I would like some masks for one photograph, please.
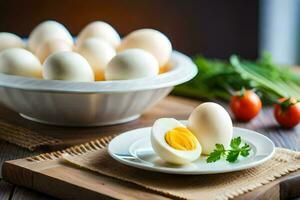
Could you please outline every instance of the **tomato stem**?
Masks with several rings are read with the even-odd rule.
[[[287,111],[288,110],[290,106],[294,105],[299,101],[294,99],[293,100],[290,96],[289,98],[287,98],[283,101],[282,102],[278,101],[278,103],[280,106],[283,113]]]
[[[242,98],[244,97],[246,91],[245,87],[242,87],[242,88],[239,93],[239,97]]]

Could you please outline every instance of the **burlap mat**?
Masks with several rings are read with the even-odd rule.
[[[237,172],[211,175],[195,175],[191,176],[177,175],[172,175],[147,171],[138,169],[121,164],[111,158],[108,154],[106,148],[101,148],[96,150],[90,151],[76,155],[67,154],[63,154],[63,157],[67,162],[86,169],[111,177],[136,184],[145,188],[168,196],[173,198],[188,199],[226,199],[233,198],[259,187],[293,171],[300,169],[300,152],[297,152],[285,149],[277,148],[273,158],[265,163],[257,167]]]
[[[22,147],[28,149],[28,150],[33,151],[39,147],[44,146],[48,146],[61,144],[62,142],[61,140],[40,134],[33,131],[20,126],[14,125],[2,120],[0,120],[0,139]]]

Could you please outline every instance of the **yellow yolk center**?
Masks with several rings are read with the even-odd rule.
[[[194,134],[185,127],[177,127],[169,131],[165,134],[165,139],[168,144],[175,149],[180,150],[187,151],[196,149],[197,145],[197,138],[193,135]]]

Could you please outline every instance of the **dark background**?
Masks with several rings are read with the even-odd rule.
[[[22,1],[12,0],[8,1],[0,0],[0,31],[12,32],[26,37],[35,26],[44,20],[53,19],[62,23],[75,35],[88,23],[95,20],[102,20],[107,22],[114,26],[121,35],[125,35],[133,30],[146,27],[158,29],[166,34],[171,40],[175,49],[191,55],[201,54],[209,57],[226,58],[231,54],[236,53],[246,58],[256,58],[258,54],[258,0],[232,0],[228,1],[212,0],[102,0],[84,0],[80,1],[62,0],[34,0]]]

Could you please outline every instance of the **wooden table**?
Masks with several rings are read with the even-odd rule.
[[[300,151],[300,126],[294,129],[288,130],[283,129],[278,126],[274,120],[272,113],[272,108],[265,108],[261,111],[260,115],[249,123],[241,123],[235,122],[235,126],[246,127],[257,131],[267,136],[274,142],[277,147],[283,147],[291,149]],[[49,200],[55,198],[33,191],[17,186],[13,185],[2,180],[2,176],[0,173],[0,200],[6,200],[11,199],[16,200],[20,199],[25,200],[45,199]],[[13,159],[20,158],[32,155],[36,155],[46,151],[47,150],[40,150],[33,152],[27,150],[8,143],[4,141],[0,141],[0,167],[4,161]],[[168,97],[168,100],[179,100],[172,97]],[[1,108],[0,113],[1,115]]]

